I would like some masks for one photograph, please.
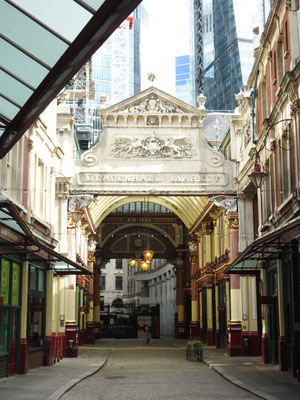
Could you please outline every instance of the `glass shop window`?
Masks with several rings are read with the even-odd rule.
[[[0,308],[0,355],[8,352],[8,310],[6,309]]]
[[[28,344],[29,348],[36,348],[43,347],[44,343],[44,322],[43,324],[44,316],[44,298],[36,296],[29,296],[29,306],[28,329]]]
[[[16,263],[6,259],[1,259],[0,266],[0,295],[3,299],[3,304],[6,305],[19,306],[20,300],[20,278],[21,270],[20,265]]]

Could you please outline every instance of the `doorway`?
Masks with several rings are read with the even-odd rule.
[[[9,353],[9,367],[8,365],[9,375],[11,375],[16,374],[17,370],[17,343],[19,323],[19,313],[17,308],[12,308],[10,314],[10,319],[9,323],[10,329]]]

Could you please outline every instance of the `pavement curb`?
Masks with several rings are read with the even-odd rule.
[[[203,363],[205,363],[208,367],[212,369],[225,379],[236,386],[248,392],[253,394],[262,399],[267,400],[278,400],[278,399],[272,396],[258,390],[257,390],[232,376],[226,373],[224,369],[220,367],[214,366],[213,362],[203,359]],[[172,343],[173,345],[183,351],[185,351],[185,347],[179,346],[175,343]]]
[[[203,360],[203,362],[225,379],[230,382],[236,386],[241,388],[246,391],[251,393],[262,399],[267,400],[278,400],[278,399],[270,395],[265,394],[265,393],[255,389],[252,387],[246,384],[242,381],[238,380],[234,377],[226,373],[223,368],[215,366],[214,365],[214,364],[207,360]]]
[[[66,384],[62,386],[48,397],[48,400],[59,400],[64,394],[70,390],[77,384],[87,378],[98,372],[106,363],[111,352],[111,350],[109,350],[104,358],[104,360],[95,367],[93,367],[88,371],[82,374],[75,378],[74,378]]]

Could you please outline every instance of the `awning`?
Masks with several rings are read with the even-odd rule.
[[[0,249],[0,255],[3,254],[3,248],[6,255],[9,254],[5,248],[7,242],[14,245],[13,254],[30,253],[39,251],[40,246],[38,241],[21,217],[19,212],[16,206],[10,201],[5,200],[1,195],[0,197],[0,233],[1,237],[8,240],[6,241],[1,240]],[[14,235],[10,233],[12,229],[16,234]]]
[[[24,254],[28,254],[28,258],[41,261],[45,261],[53,264],[53,272],[60,275],[72,274],[89,275],[93,274],[86,267],[73,261],[40,242],[33,233],[22,218],[16,206],[10,201],[6,200],[0,195],[0,255]]]
[[[85,275],[92,275],[92,272],[90,271],[84,266],[73,261],[45,245],[40,243],[41,250],[47,253],[47,261],[53,263],[53,270],[55,274],[60,275],[70,275],[74,274]]]
[[[0,69],[0,158],[3,158],[46,107],[113,32],[139,4],[142,0],[45,0],[39,1],[17,0],[0,0],[0,52],[1,56]]]
[[[282,226],[267,234],[251,243],[230,265],[226,270],[226,273],[249,273],[257,271],[261,268],[261,263],[258,262],[267,258],[269,260],[278,258],[278,253],[284,254],[284,247],[300,233],[300,216],[288,221]],[[291,249],[287,251],[291,254]]]

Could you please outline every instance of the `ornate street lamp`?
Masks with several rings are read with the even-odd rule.
[[[248,176],[255,187],[257,189],[261,189],[265,179],[268,175],[264,170],[261,164],[260,158],[258,153],[257,151],[255,158],[254,164],[254,168],[251,173]]]

